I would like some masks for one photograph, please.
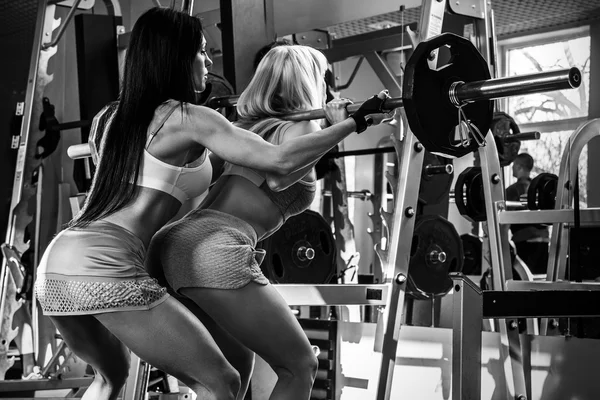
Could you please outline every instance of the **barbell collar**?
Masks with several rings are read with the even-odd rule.
[[[464,83],[460,82],[451,84],[449,90],[449,99],[455,106],[459,106],[465,103],[487,100],[499,99],[506,97],[524,95],[566,89],[576,88],[580,86],[582,79],[580,70],[572,66],[572,68],[531,74],[514,76],[503,78],[476,81]]]
[[[315,253],[314,249],[309,247],[303,246],[302,246],[298,248],[297,253],[297,257],[302,261],[313,260],[315,257]]]
[[[432,250],[429,254],[429,261],[435,264],[438,263],[442,263],[446,262],[447,256],[447,254],[443,251],[436,250]]]

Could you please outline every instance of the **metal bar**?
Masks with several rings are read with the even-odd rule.
[[[386,284],[366,285],[362,284],[343,284],[319,285],[297,284],[275,284],[274,286],[289,305],[321,306],[328,305],[381,305],[385,306],[389,287],[390,286]]]
[[[427,175],[434,175],[445,174],[449,175],[453,173],[453,165],[451,164],[445,164],[441,165],[426,165],[424,168]]]
[[[91,152],[90,147],[88,143],[82,143],[84,144],[73,145],[68,147],[67,152],[68,156],[73,160],[77,159],[86,158],[91,156]]]
[[[527,210],[527,204],[519,201],[506,201],[505,204],[505,208],[508,210],[514,211]]]
[[[530,132],[526,132],[509,135],[501,138],[505,142],[525,141],[530,140],[539,140],[542,134],[538,131],[534,131]]]
[[[512,280],[507,282],[507,289],[514,291],[537,291],[560,290],[565,290],[574,291],[578,290],[595,291],[600,291],[600,282],[574,282],[564,281],[560,282],[540,281],[518,281]]]
[[[123,390],[122,400],[143,400],[147,396],[148,382],[149,384],[150,365],[133,353],[131,353],[131,358],[128,378],[125,386]]]
[[[193,13],[194,4],[194,0],[183,0],[182,3],[181,7],[181,11],[190,15],[194,14]]]
[[[353,21],[398,10],[398,3],[385,1],[344,0],[305,0],[301,1],[295,0],[276,0],[274,4],[274,30],[280,36],[306,31],[320,27],[326,27],[349,21]],[[421,6],[422,0],[405,0],[401,3],[409,8]],[[249,19],[245,21],[253,21]]]
[[[410,38],[406,28],[410,27],[413,32],[417,29],[417,23],[411,23],[403,26],[399,26],[381,30],[368,32],[363,34],[333,40],[330,48],[322,50],[330,63],[341,61],[355,56],[364,55],[366,51],[372,51],[377,52],[389,50],[399,50],[406,51],[412,49]]]
[[[581,75],[578,69],[574,67],[569,69],[525,75],[463,83],[458,82],[448,90],[449,101],[456,97],[459,105],[466,102],[497,99],[505,97],[544,92],[578,87],[581,82]],[[323,109],[309,110],[286,115],[285,119],[297,121],[325,118]],[[228,96],[208,99],[207,106],[212,108],[235,107],[240,96]],[[393,109],[403,107],[402,98],[397,97],[386,100],[384,104],[384,109]],[[362,102],[350,104],[347,108],[350,113],[354,112],[361,106]],[[373,66],[378,60],[370,55],[366,57]],[[529,135],[524,135],[525,139],[531,139]]]
[[[496,146],[486,146],[479,149],[482,171],[485,207],[486,211],[491,265],[492,269],[493,287],[494,291],[506,291],[506,280],[512,279],[512,267],[509,249],[508,226],[499,224],[497,211],[498,203],[504,203],[504,186],[502,180],[502,170],[500,165]],[[501,358],[510,360],[511,368],[505,368],[507,390],[515,394],[515,398],[521,398],[518,396],[526,396],[527,388],[517,320],[506,319],[498,322],[502,346],[500,350]],[[493,134],[489,131],[486,137],[489,143],[493,142]]]
[[[371,155],[385,153],[391,153],[395,152],[395,148],[391,146],[383,147],[368,149],[355,150],[339,152],[333,152],[325,154],[322,158],[325,159],[338,158],[343,157],[354,156]]]
[[[382,265],[386,280],[391,286],[387,298],[387,306],[384,311],[383,322],[383,333],[382,358],[377,391],[376,400],[389,400],[391,395],[392,383],[398,343],[404,310],[406,283],[409,267],[409,259],[416,215],[420,180],[423,164],[425,149],[408,129],[402,144],[402,153],[398,155],[399,164],[394,198],[393,221],[386,223],[389,234],[388,247],[384,254]],[[398,142],[403,133],[399,130],[405,127],[403,121],[405,117],[403,110],[397,115],[398,129],[395,138]]]
[[[453,319],[452,332],[453,336],[452,355],[452,400],[472,400],[479,399],[481,394],[481,360],[483,312],[481,290],[467,278],[460,274],[453,274],[452,278],[454,283],[453,304]]]
[[[370,66],[379,78],[383,85],[383,87],[389,89],[390,96],[395,97],[400,97],[402,94],[402,88],[400,83],[386,61],[375,51],[365,52],[364,55]],[[387,104],[387,100],[386,102],[383,104]]]
[[[315,109],[311,110],[291,113],[281,116],[283,119],[293,121],[304,121],[325,118],[325,113],[323,109]],[[206,105],[211,108],[235,107],[240,96],[228,96],[226,97],[217,97],[209,99]],[[398,97],[396,98],[390,98],[384,101],[382,108],[388,110],[390,110],[403,107],[403,99]],[[357,111],[364,102],[359,102],[348,105],[347,109],[349,113],[353,113]]]
[[[78,7],[81,0],[76,0],[66,16],[64,21],[61,25],[56,35],[53,40],[49,43],[42,45],[41,50],[45,50],[56,45],[59,41],[66,30],[67,27],[74,15]]]
[[[75,121],[63,123],[58,124],[58,129],[61,131],[80,128],[87,127],[91,125],[91,121],[89,120],[83,120],[79,121]]]
[[[571,209],[565,209],[561,210],[537,210],[515,211],[498,211],[498,224],[534,224],[547,223],[570,224],[574,223],[574,211]],[[589,225],[600,225],[600,208],[580,209],[580,220],[582,224]]]
[[[530,290],[520,291],[483,291],[483,314],[484,318],[502,319],[507,318],[554,317],[595,317],[600,316],[600,290],[548,290],[536,291]]]
[[[93,382],[94,378],[92,377],[85,377],[83,378],[44,379],[20,380],[2,380],[0,386],[0,392],[21,392],[26,391],[49,390],[67,389],[74,388],[87,387]]]
[[[455,89],[451,89],[454,93],[460,104],[467,102],[473,102],[483,100],[490,100],[513,96],[547,92],[556,90],[576,88],[580,86],[581,82],[581,73],[577,68],[573,67],[572,68],[546,72],[471,82],[458,84]]]

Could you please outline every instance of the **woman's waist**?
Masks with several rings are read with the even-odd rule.
[[[283,223],[283,217],[279,212],[272,204],[264,203],[243,202],[214,202],[205,209],[212,210],[227,214],[245,222],[253,229],[256,234],[258,240],[280,228]]]
[[[175,214],[170,212],[162,213],[145,213],[141,215],[131,211],[123,210],[96,221],[96,223],[105,223],[112,224],[128,232],[133,236],[139,239],[143,244],[144,248],[147,248],[151,239],[157,231],[161,229]]]

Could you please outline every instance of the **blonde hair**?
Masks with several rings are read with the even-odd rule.
[[[259,120],[271,118],[279,118],[286,114],[320,108],[324,107],[325,89],[324,76],[327,69],[327,61],[324,55],[319,51],[307,46],[297,45],[282,45],[273,48],[266,54],[259,64],[253,77],[247,88],[243,91],[237,103],[237,113],[240,118],[239,125],[254,125],[252,131],[259,131],[261,123],[255,124]]]

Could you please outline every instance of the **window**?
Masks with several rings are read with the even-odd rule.
[[[536,94],[510,97],[502,101],[501,107],[514,118],[522,132],[538,131],[543,135],[539,141],[523,141],[520,152],[527,152],[535,159],[535,165],[532,177],[541,172],[550,172],[558,175],[563,151],[567,147],[570,136],[574,130],[587,120],[589,96],[590,52],[590,36],[588,27],[509,40],[500,44],[500,55],[503,59],[504,76],[520,75],[573,67],[578,67],[582,74],[582,83],[579,88]],[[580,156],[579,165],[580,199],[582,203],[586,204],[587,158],[587,147]],[[514,178],[509,177],[507,184],[514,182]]]

